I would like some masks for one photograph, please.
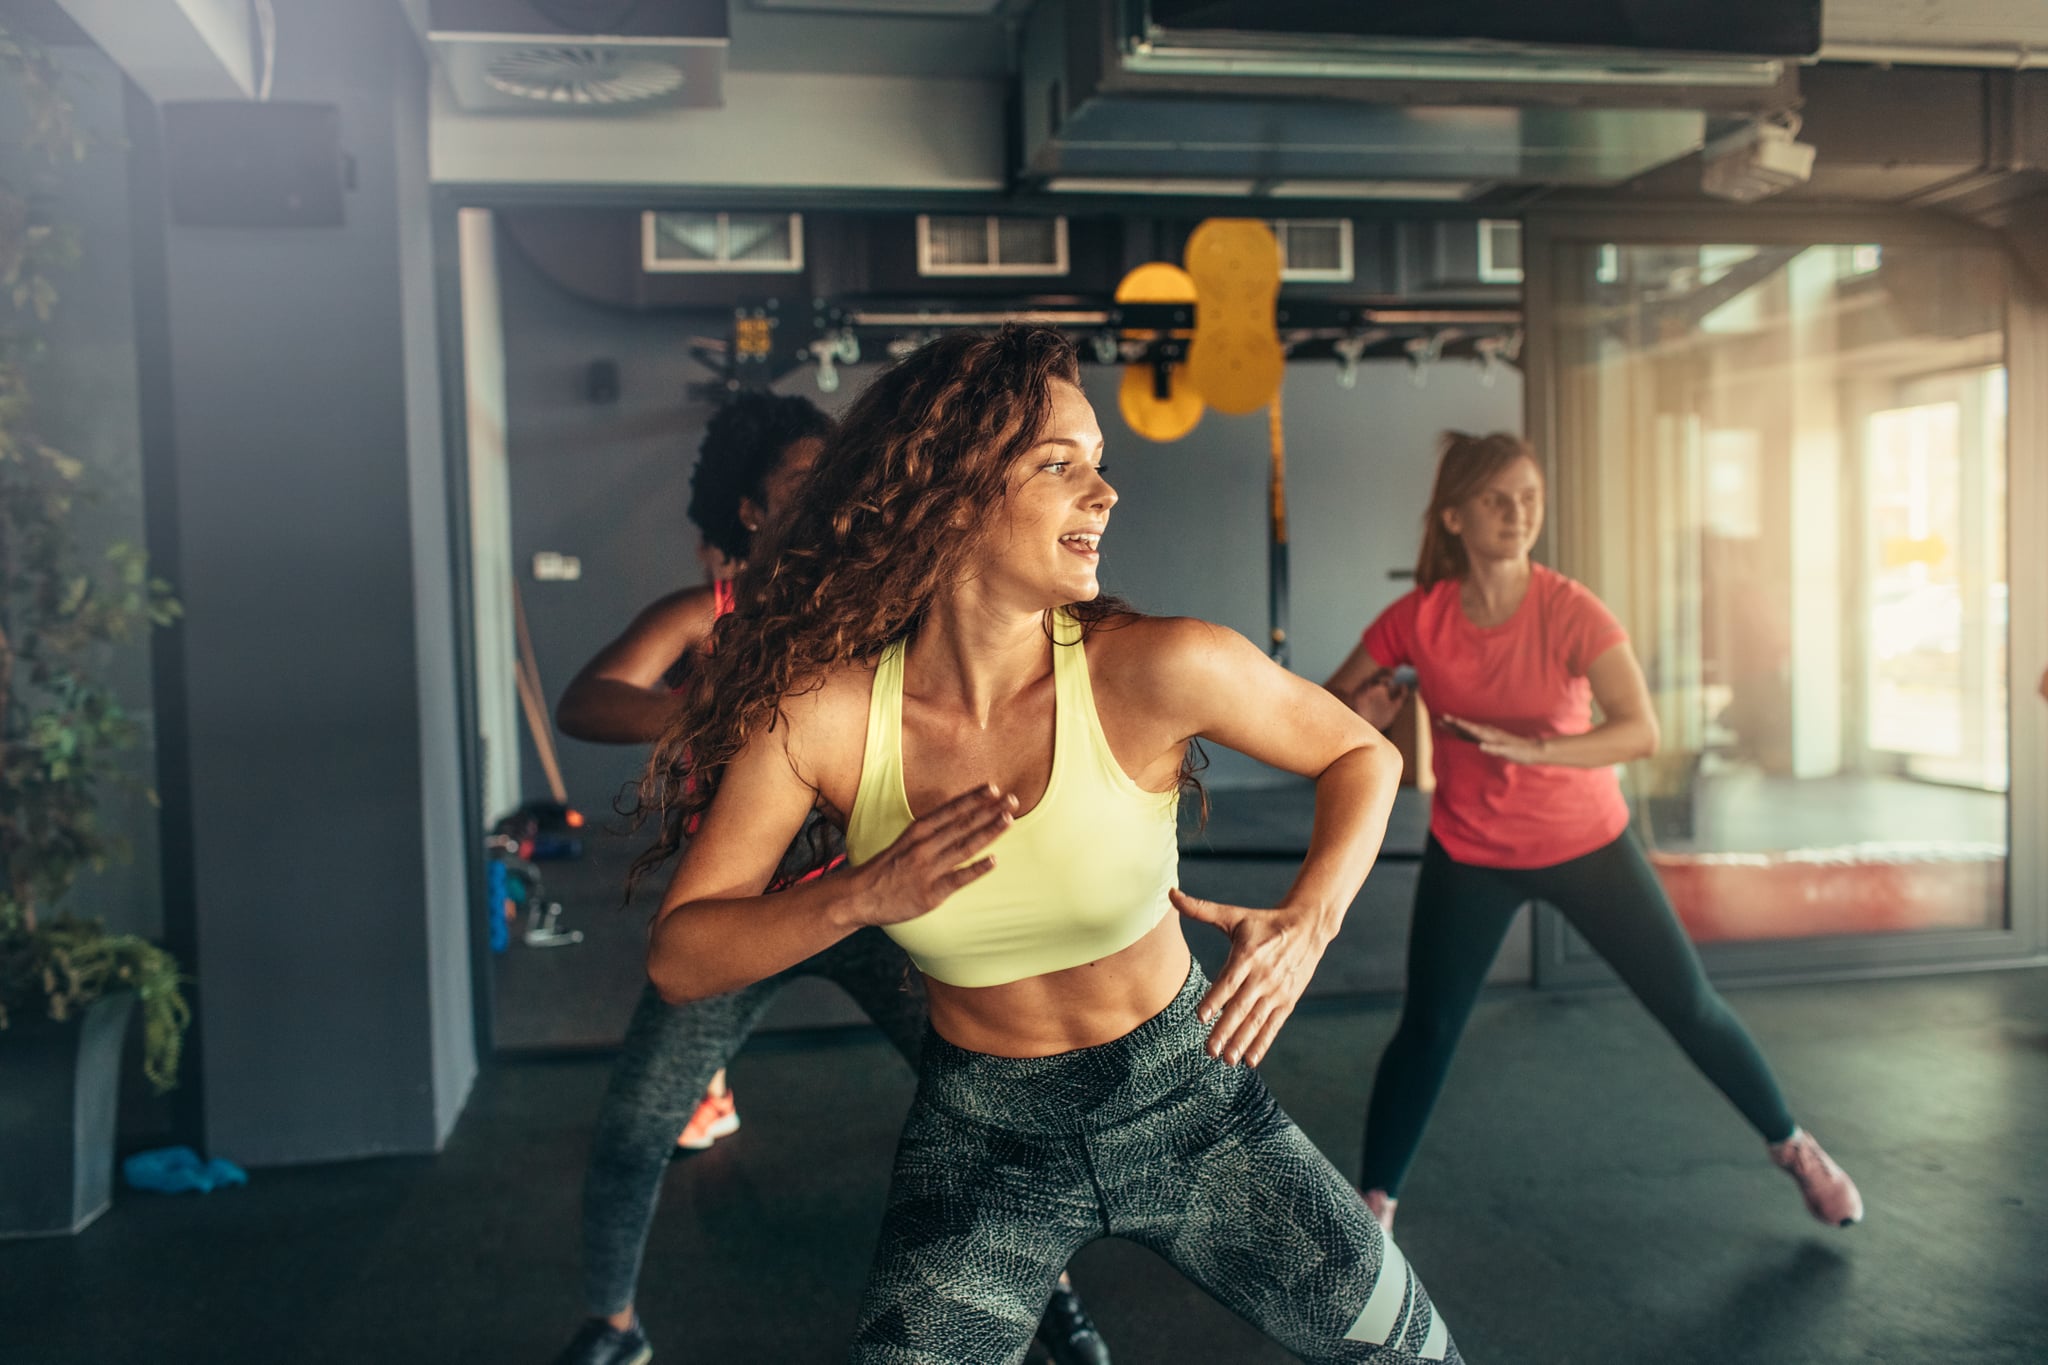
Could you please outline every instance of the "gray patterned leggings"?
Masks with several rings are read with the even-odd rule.
[[[1102,1236],[1120,1236],[1153,1250],[1229,1308],[1309,1363],[1457,1361],[1461,1358],[1419,1281],[1353,1190],[1278,1106],[1255,1073],[1208,1057],[1195,1008],[1208,983],[1197,965],[1177,998],[1157,1016],[1109,1044],[1043,1058],[1014,1059],[969,1052],[928,1034],[920,1087],[899,1146],[884,1224],[850,1359],[858,1365],[996,1365],[1021,1361],[1061,1269],[1077,1250]]]
[[[713,1074],[736,1054],[780,989],[797,976],[817,975],[841,985],[915,1068],[928,1022],[923,984],[903,952],[877,928],[859,931],[796,967],[736,992],[681,1006],[669,1006],[648,986],[635,1011],[599,1113],[584,1184],[582,1218],[585,1311],[596,1318],[620,1312],[632,1301],[664,1174],[678,1133],[699,1101]]]

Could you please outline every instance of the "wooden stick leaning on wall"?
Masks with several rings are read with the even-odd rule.
[[[552,796],[556,803],[567,806],[568,799],[524,609],[523,598],[515,581],[513,588],[516,630],[519,656],[514,666],[519,698]]]

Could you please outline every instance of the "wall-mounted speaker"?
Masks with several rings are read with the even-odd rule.
[[[339,108],[328,104],[277,102],[173,102],[163,105],[165,161],[173,221],[179,225],[210,227],[338,227],[345,224],[344,201],[349,165],[341,147]]]
[[[607,404],[617,401],[620,396],[620,372],[616,362],[608,359],[590,361],[585,374],[585,395],[588,401],[594,404]]]

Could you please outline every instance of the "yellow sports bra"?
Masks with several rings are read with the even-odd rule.
[[[1166,893],[1177,884],[1177,792],[1145,792],[1120,768],[1105,738],[1093,699],[1079,621],[1062,610],[1054,618],[1055,743],[1051,776],[1043,798],[990,845],[997,866],[925,914],[884,928],[926,975],[948,984],[970,988],[1004,984],[1100,960],[1138,941],[1171,909]],[[905,792],[901,738],[904,640],[886,648],[874,677],[860,781],[847,829],[848,856],[857,866],[887,849],[913,820]]]

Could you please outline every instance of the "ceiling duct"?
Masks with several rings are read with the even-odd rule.
[[[1517,0],[1482,0],[1455,6],[1347,4],[1324,0],[1042,0],[1027,22],[1021,59],[1021,170],[1025,180],[1057,189],[1061,181],[1178,183],[1231,182],[1313,196],[1316,184],[1369,183],[1455,183],[1475,194],[1495,185],[1611,185],[1683,156],[1736,123],[1779,113],[1798,101],[1797,59],[1819,45],[1819,0],[1735,0],[1703,7],[1690,0],[1641,0],[1622,7],[1532,6]],[[1614,10],[1605,27],[1563,10]]]
[[[629,114],[674,107],[714,107],[722,104],[722,80],[728,43],[724,0],[431,0],[429,40],[460,108],[476,112],[547,112],[559,114]]]

